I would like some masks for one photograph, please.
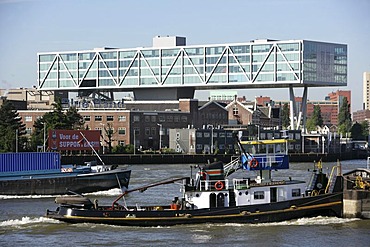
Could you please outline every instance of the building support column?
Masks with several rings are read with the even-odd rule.
[[[302,99],[302,103],[299,110],[298,117],[297,114],[297,105],[295,99],[294,91],[292,85],[289,86],[290,104],[290,121],[291,129],[294,130],[299,130],[301,127],[301,119],[302,121],[302,127],[305,132],[306,122],[306,118],[307,102],[308,88],[306,85],[304,88]]]
[[[298,120],[297,128],[298,130],[301,126],[301,119],[302,121],[302,126],[303,132],[306,132],[306,125],[307,113],[306,115],[307,109],[307,101],[308,87],[306,86],[305,85],[302,98],[302,102],[301,109],[299,113]]]
[[[295,116],[297,111],[296,110],[296,105],[294,93],[293,87],[291,84],[289,87],[290,103],[290,108],[289,106],[290,112],[290,121],[291,129],[294,130],[295,128]]]

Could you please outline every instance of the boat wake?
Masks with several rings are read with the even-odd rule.
[[[108,190],[104,191],[100,191],[91,193],[85,193],[82,195],[91,196],[117,196],[121,194],[122,194],[122,193],[121,189],[115,188],[113,189]]]
[[[353,218],[349,219],[349,218],[328,217],[327,217],[319,216],[318,217],[308,218],[302,218],[294,220],[279,222],[271,223],[267,223],[257,224],[257,226],[261,226],[272,225],[270,226],[279,225],[284,225],[289,226],[289,225],[293,226],[302,225],[325,225],[338,224],[342,224],[354,221],[360,220],[361,219]]]
[[[26,216],[21,219],[8,220],[0,222],[0,227],[18,227],[36,224],[41,223],[48,223],[55,224],[59,224],[62,222],[44,217],[32,218]]]
[[[0,200],[2,199],[6,200],[7,199],[34,199],[47,198],[51,198],[56,196],[54,195],[26,195],[22,196],[6,195],[0,195]]]
[[[301,226],[308,225],[323,225],[340,224],[344,224],[350,222],[361,220],[362,219],[356,218],[347,218],[329,217],[317,216],[319,217],[306,218],[302,218],[294,220],[284,221],[280,222],[262,223],[253,224],[253,226],[259,227],[274,226],[298,226],[303,225]],[[224,227],[224,225],[231,226],[242,226],[249,225],[251,224],[230,223],[225,223],[227,224],[223,224]]]
[[[7,195],[0,195],[0,200],[13,199],[31,199],[50,198],[54,198],[62,195],[25,195],[21,196]],[[108,190],[104,191],[100,191],[91,193],[85,193],[82,195],[91,196],[117,196],[121,194],[122,193],[120,189],[116,188]]]

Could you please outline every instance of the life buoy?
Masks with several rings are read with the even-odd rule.
[[[214,186],[216,190],[220,191],[221,190],[224,188],[224,183],[220,181],[217,181]]]
[[[257,159],[253,158],[250,162],[250,167],[255,168],[259,165],[259,163]]]

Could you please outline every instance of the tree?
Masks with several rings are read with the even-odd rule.
[[[358,123],[356,122],[351,128],[350,133],[351,131],[351,136],[353,140],[367,140],[369,133],[369,129],[368,122],[366,121],[361,122],[363,123]]]
[[[369,135],[369,122],[365,120],[366,121],[361,122],[362,130],[362,135],[366,138],[363,140],[367,140],[367,139]]]
[[[109,153],[112,153],[112,142],[114,141],[113,138],[114,132],[115,134],[113,127],[112,129],[112,125],[109,123],[105,126],[104,127],[104,135],[101,136],[106,144],[108,144],[108,147]]]
[[[65,115],[66,115],[67,126],[68,124],[69,126],[69,128],[72,129],[80,129],[83,127],[84,123],[83,117],[79,114],[77,108],[75,107],[70,107],[67,111]]]
[[[351,136],[353,139],[354,140],[363,140],[362,129],[362,128],[361,124],[360,124],[356,122],[351,128],[350,133],[351,131]]]
[[[350,131],[352,123],[351,116],[349,109],[349,105],[346,97],[344,97],[342,104],[339,110],[338,119],[338,132],[342,134],[343,135],[347,134]]]
[[[286,129],[289,127],[290,123],[290,119],[289,108],[287,103],[286,102],[283,106],[281,115],[282,119],[282,126],[285,130]]]
[[[47,135],[48,130],[57,129],[71,130],[76,129],[82,129],[84,122],[82,116],[78,113],[76,108],[72,107],[65,111],[63,110],[62,105],[60,99],[57,99],[55,103],[53,103],[54,110],[50,112],[45,113],[41,118],[37,119],[34,123],[34,130],[31,136],[31,146],[33,150],[36,150],[38,146],[44,145],[44,139],[48,138],[44,136],[44,130]]]
[[[26,147],[26,139],[23,137],[25,133],[25,124],[23,124],[21,118],[11,102],[5,100],[0,108],[0,133],[2,133],[0,137],[0,152],[15,152],[16,150],[23,151]],[[16,142],[19,145],[16,148]]]
[[[311,131],[316,130],[317,125],[318,126],[322,127],[323,125],[323,119],[321,115],[321,109],[319,105],[314,105],[314,110],[312,115],[311,118],[308,119],[306,126],[308,131]]]

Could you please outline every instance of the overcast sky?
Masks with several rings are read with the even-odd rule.
[[[328,93],[339,89],[352,91],[352,111],[362,109],[362,80],[363,72],[370,71],[370,23],[369,18],[370,0],[237,0],[188,0],[184,1],[154,0],[149,1],[81,0],[0,0],[0,88],[32,87],[37,84],[37,52],[44,52],[86,50],[106,46],[122,48],[147,47],[152,46],[152,38],[157,35],[185,36],[189,45],[247,42],[251,40],[267,38],[283,40],[294,39],[303,39],[348,44],[348,87],[332,88],[309,89],[308,98],[312,100],[322,100]],[[289,98],[288,89],[265,89],[263,90],[239,90],[239,96],[246,96],[248,100],[260,95],[269,96],[276,100],[285,100]],[[208,92],[196,92],[198,98],[208,98]],[[302,92],[296,89],[296,96],[302,96]]]

